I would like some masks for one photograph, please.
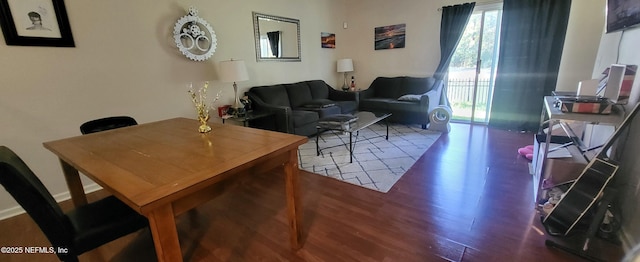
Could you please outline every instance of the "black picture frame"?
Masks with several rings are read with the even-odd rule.
[[[28,46],[76,47],[75,46],[68,18],[65,5],[63,0],[0,0],[0,25],[7,45]],[[37,26],[34,20],[41,22]]]
[[[640,26],[640,3],[636,0],[607,0],[606,17],[606,33],[610,33],[625,30],[630,28]]]

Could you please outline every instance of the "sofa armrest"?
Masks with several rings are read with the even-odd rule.
[[[367,89],[365,89],[358,92],[359,94],[359,98],[361,99],[366,98],[370,98],[374,97],[374,92],[375,92],[374,88],[370,87]]]
[[[275,114],[276,127],[276,131],[288,133],[294,133],[292,115],[292,108],[285,106],[281,106],[269,104],[266,103],[258,97],[250,93],[246,93],[249,97],[251,99],[254,110],[271,112]]]
[[[292,116],[292,110],[290,107],[280,106],[275,106],[268,106],[269,111],[274,113],[276,117],[275,116],[278,131],[293,134],[294,132]]]
[[[329,100],[338,101],[355,101],[357,97],[356,95],[357,93],[356,92],[340,91],[328,86],[328,98]]]
[[[438,98],[437,93],[435,90],[431,90],[421,95],[420,99],[420,103],[421,107],[430,109],[426,112],[430,112],[432,107],[437,106],[439,102],[439,96]]]
[[[432,89],[421,96],[420,103],[422,107],[424,107],[428,108],[427,114],[429,112],[430,112],[438,106],[439,106],[442,93],[442,90],[443,84],[442,80],[437,80]]]

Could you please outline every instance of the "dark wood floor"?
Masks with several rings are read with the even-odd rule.
[[[178,217],[178,230],[185,260],[194,261],[546,261],[583,261],[577,257],[545,246],[546,235],[539,222],[539,216],[534,209],[531,177],[528,173],[527,161],[517,155],[516,149],[532,142],[532,135],[491,129],[481,126],[453,124],[451,132],[442,136],[399,181],[388,193],[384,194],[305,172],[300,173],[303,193],[305,244],[301,250],[293,252],[289,247],[285,208],[283,175],[268,173],[242,178],[227,192],[195,210]],[[81,261],[155,261],[155,255],[150,234],[147,229],[115,241],[81,256]],[[0,246],[50,246],[43,235],[28,217],[22,215],[0,222]],[[598,242],[592,245],[594,253],[607,261],[619,261],[621,256],[620,247]],[[0,254],[0,261],[56,261],[55,256],[46,254],[16,255]],[[91,197],[101,197],[105,192],[99,192]]]

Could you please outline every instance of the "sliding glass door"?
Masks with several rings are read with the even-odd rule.
[[[501,15],[501,5],[492,5],[488,6],[476,6],[450,63],[447,81],[447,93],[453,112],[452,120],[456,121],[476,123],[487,123],[489,119],[490,108],[493,91],[498,55]]]

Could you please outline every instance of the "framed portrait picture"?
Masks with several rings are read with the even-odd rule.
[[[0,0],[0,24],[7,45],[32,46],[74,47],[75,46],[65,6],[63,0]]]

